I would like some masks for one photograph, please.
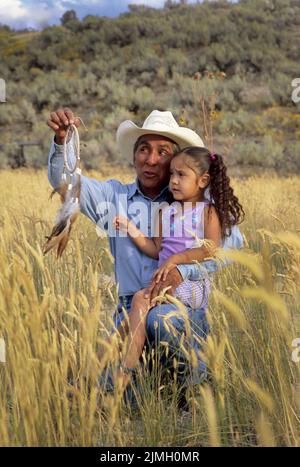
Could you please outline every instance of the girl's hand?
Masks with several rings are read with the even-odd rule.
[[[171,271],[177,267],[177,263],[171,258],[169,259],[161,266],[155,272],[152,279],[155,283],[159,283],[160,281],[164,281],[166,280],[168,275],[170,272]]]
[[[127,233],[128,234],[130,221],[126,217],[121,215],[117,215],[114,219],[113,222],[115,229],[122,232]]]
[[[136,227],[133,222],[128,219],[127,217],[121,215],[117,215],[114,219],[113,222],[115,229],[124,233],[126,233],[131,237],[136,237],[139,233],[138,229]]]

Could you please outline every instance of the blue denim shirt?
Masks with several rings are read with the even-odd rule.
[[[155,199],[150,199],[141,192],[136,181],[130,184],[124,184],[116,180],[100,181],[81,175],[81,185],[80,206],[81,212],[94,222],[100,229],[107,228],[112,222],[113,217],[117,214],[123,214],[135,222],[141,212],[145,213],[143,225],[138,225],[145,234],[151,236],[152,232],[153,213],[152,208],[155,203],[160,203],[166,200],[168,188],[164,189]],[[115,261],[114,267],[119,296],[132,295],[137,291],[148,286],[154,271],[158,265],[158,261],[147,256],[138,249],[129,237],[119,233],[110,235],[110,231],[108,230],[110,249]],[[48,161],[48,178],[51,184],[55,188],[59,186],[63,169],[63,146],[57,144],[52,141]],[[218,269],[216,261],[210,260],[202,263],[200,268],[197,264],[178,265],[178,269],[184,279],[198,280],[206,274],[214,272]],[[239,228],[235,226],[232,231],[231,236],[226,238],[223,248],[241,248],[243,241]],[[68,143],[68,156],[70,165],[74,164],[74,155],[72,151],[72,144]]]

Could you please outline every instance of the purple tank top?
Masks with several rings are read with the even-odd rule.
[[[197,202],[193,208],[192,203],[184,203],[184,205],[178,202],[174,202],[169,206],[162,210],[162,239],[161,248],[159,254],[159,266],[165,262],[169,257],[177,253],[193,248],[202,246],[200,240],[204,240],[204,206],[210,203],[207,201],[202,202]]]

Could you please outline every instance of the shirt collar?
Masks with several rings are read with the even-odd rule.
[[[146,199],[150,199],[152,201],[154,201],[161,197],[161,196],[166,194],[168,190],[168,186],[167,186],[161,190],[161,192],[153,199],[151,199],[144,194],[141,190],[139,184],[139,180],[136,178],[135,182],[130,185],[128,195],[128,199],[131,199],[137,192]]]

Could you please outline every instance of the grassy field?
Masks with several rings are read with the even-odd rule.
[[[234,186],[246,212],[246,219],[241,228],[246,240],[246,248],[235,256],[236,263],[216,275],[209,308],[211,333],[202,351],[211,375],[211,382],[190,390],[190,412],[177,411],[175,403],[176,389],[160,383],[158,370],[150,375],[143,369],[140,376],[143,395],[139,412],[131,412],[124,405],[120,395],[102,395],[97,388],[97,379],[101,369],[96,357],[97,344],[106,336],[116,298],[115,287],[108,281],[114,266],[105,240],[97,235],[94,225],[82,216],[77,223],[66,252],[59,262],[51,252],[44,258],[41,251],[45,236],[50,233],[59,203],[58,197],[49,202],[50,187],[44,172],[24,171],[0,171],[0,337],[6,341],[6,363],[0,363],[0,445],[5,446],[216,446],[260,446],[271,445],[300,446],[300,364],[292,360],[293,340],[300,336],[300,179],[296,177],[279,178],[261,175],[243,180],[234,180]],[[133,174],[116,173],[115,169],[104,174],[92,173],[94,177],[102,179],[110,175],[125,181],[132,180]]]

